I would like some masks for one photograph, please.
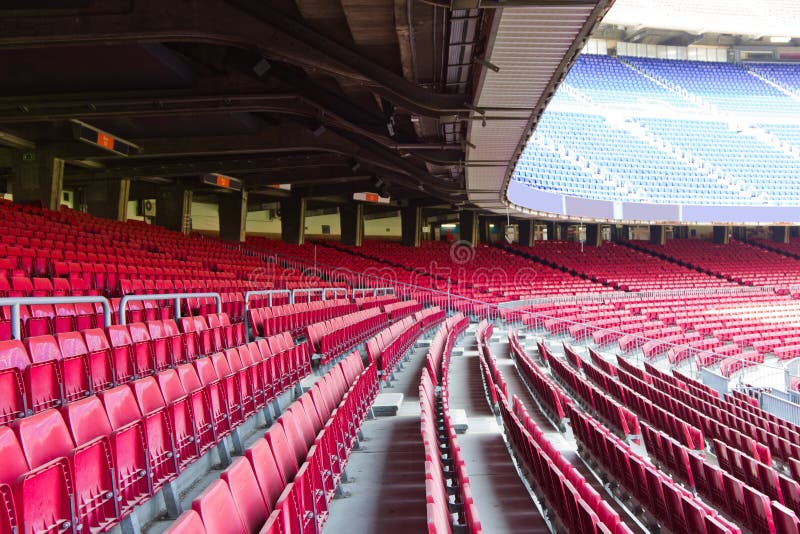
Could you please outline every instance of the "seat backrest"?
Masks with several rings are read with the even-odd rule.
[[[178,517],[164,532],[166,534],[208,534],[200,516],[195,510],[187,510]]]
[[[62,414],[69,429],[74,442],[79,446],[99,437],[108,436],[112,433],[112,428],[102,403],[98,397],[93,396],[64,405],[62,409]]]
[[[147,415],[159,410],[165,406],[165,401],[157,382],[152,376],[133,381],[130,385],[142,414]]]
[[[293,478],[296,473],[298,468],[298,464],[295,453],[289,441],[283,426],[280,424],[275,424],[265,434],[265,438],[269,444],[284,485]]]
[[[200,516],[207,532],[233,534],[249,534],[241,518],[228,485],[224,480],[216,479],[192,502],[192,507]]]
[[[205,386],[218,380],[219,376],[211,359],[212,358],[200,358],[194,361],[193,364],[201,381]]]
[[[151,339],[157,339],[166,337],[163,321],[159,320],[154,320],[146,322],[147,326]]]
[[[195,322],[193,317],[180,317],[180,327],[182,332],[187,333],[195,332],[196,330]]]
[[[91,352],[96,352],[108,350],[110,349],[109,343],[104,331],[100,328],[86,329],[82,332],[87,349]]]
[[[27,338],[25,342],[26,343],[31,361],[35,363],[62,359],[61,351],[55,337],[48,335],[36,336]]]
[[[257,532],[265,522],[269,514],[267,507],[250,463],[246,458],[239,457],[221,474],[220,478],[227,482],[233,498],[245,527],[248,532]]]
[[[265,502],[269,510],[273,509],[278,498],[285,487],[269,444],[265,439],[261,438],[254,443],[250,448],[246,450],[245,455],[250,462],[254,474]]]
[[[185,392],[192,393],[203,388],[203,385],[194,367],[190,364],[183,364],[175,368],[178,377]]]
[[[107,329],[108,338],[112,347],[122,347],[132,345],[132,340],[129,333],[128,327],[125,325],[111,325]]]
[[[82,356],[88,354],[88,350],[83,338],[79,332],[66,332],[62,333],[58,333],[57,338],[61,351],[62,357],[67,358],[77,356]]]
[[[17,368],[21,370],[27,368],[30,363],[29,354],[20,340],[7,340],[5,341],[0,341],[0,370],[4,369]]]
[[[21,447],[30,467],[34,469],[54,459],[68,456],[74,448],[74,443],[60,413],[55,409],[50,409],[16,421],[14,427]]]
[[[151,339],[147,328],[144,323],[130,323],[128,327],[132,341],[135,343],[149,342]]]
[[[13,430],[7,426],[0,426],[0,456],[3,460],[0,463],[0,484],[4,484],[13,485],[19,476],[29,470],[28,464],[23,451]]]
[[[165,402],[168,404],[172,403],[180,399],[186,395],[185,390],[176,371],[172,369],[159,372],[156,378]]]
[[[219,352],[218,353],[212,354],[210,358],[218,376],[223,377],[230,375],[232,373],[230,364],[223,353]],[[238,352],[237,357],[238,359]]]
[[[97,395],[103,403],[105,409],[110,423],[113,429],[118,429],[126,425],[141,419],[141,413],[132,390],[128,385],[124,385],[104,391]]]
[[[169,319],[162,321],[162,325],[164,330],[165,335],[170,336],[180,335],[180,331],[177,325],[174,320]]]

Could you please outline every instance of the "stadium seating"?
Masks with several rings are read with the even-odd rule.
[[[800,103],[787,94],[799,90],[795,66],[751,63],[737,64],[583,54],[579,57],[527,145],[514,171],[514,180],[534,189],[571,196],[613,201],[701,205],[769,205],[796,206],[800,200],[791,185],[800,165],[787,151],[800,145],[800,131],[792,120],[800,111]]]

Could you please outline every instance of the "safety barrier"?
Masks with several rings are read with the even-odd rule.
[[[160,294],[134,295],[124,295],[120,301],[119,308],[119,324],[126,325],[126,315],[125,313],[128,303],[134,301],[143,301],[174,300],[174,311],[176,320],[181,317],[181,310],[180,303],[182,299],[197,298],[213,298],[216,300],[217,314],[222,313],[222,301],[220,293],[210,292],[204,293],[182,293]]]
[[[0,307],[11,307],[10,319],[11,323],[12,337],[17,340],[21,339],[21,329],[20,306],[37,305],[68,304],[101,303],[103,307],[104,323],[106,327],[111,325],[111,309],[109,301],[105,298],[100,296],[82,296],[68,297],[31,297],[9,298],[0,298]]]

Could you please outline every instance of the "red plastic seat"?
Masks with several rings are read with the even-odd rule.
[[[215,353],[210,358],[216,373],[225,392],[225,397],[227,401],[227,411],[231,426],[234,427],[240,425],[244,420],[244,410],[242,396],[243,388],[240,383],[240,375],[231,370],[229,363],[224,354],[220,353]]]
[[[199,446],[194,425],[194,421],[190,401],[175,370],[171,369],[159,373],[156,377],[162,395],[167,407],[173,434],[173,442],[182,467],[198,458],[200,454]]]
[[[0,341],[0,424],[5,424],[25,415],[27,411],[26,406],[32,401],[26,397],[26,387],[23,377],[28,370],[30,363],[27,351],[19,340]]]
[[[83,360],[84,367],[89,369],[90,392],[98,392],[114,386],[114,374],[110,351],[98,351],[90,353],[84,340],[79,332],[65,332],[56,335],[64,363],[79,359]]]
[[[250,463],[246,458],[239,457],[221,475],[221,479],[228,483],[234,501],[247,531],[251,533],[256,533],[266,521],[271,507],[268,507],[264,499]]]
[[[62,361],[61,351],[55,338],[49,335],[26,338],[25,342],[31,362],[26,378],[26,383],[29,393],[30,402],[29,407],[35,412],[61,404],[62,400],[70,401],[82,398],[90,394],[90,385],[88,369],[83,358],[75,358],[66,363]]]
[[[194,458],[193,445],[190,440],[190,421],[181,421],[180,435],[172,426],[172,420],[155,377],[146,377],[130,383],[130,387],[133,392],[145,423],[145,428],[148,438],[148,444],[154,473],[163,473],[165,478],[172,478],[180,472],[181,468]]]
[[[278,471],[284,483],[285,484],[292,480],[297,472],[298,468],[298,462],[294,451],[287,437],[282,425],[278,424],[272,426],[265,434],[264,436],[274,456]]]
[[[132,365],[135,372],[134,376],[139,378],[145,376],[151,375],[155,372],[155,368],[149,345],[140,343],[134,344],[126,325],[113,325],[108,327],[106,331],[112,350],[112,357],[115,367],[120,367],[124,369]]]
[[[201,358],[193,363],[201,382],[207,392],[210,405],[212,421],[218,440],[231,433],[233,426],[228,411],[228,401],[225,384],[220,381],[213,364],[210,358]]]
[[[189,399],[196,437],[201,454],[215,444],[217,440],[214,424],[209,393],[204,387],[194,367],[190,364],[183,364],[175,369],[182,386]]]
[[[118,490],[122,503],[122,516],[127,515],[135,505],[146,500],[153,490],[150,480],[151,467],[148,461],[148,446],[144,423],[132,392],[126,384],[98,394],[102,403],[112,429],[111,442],[117,474]]]
[[[124,517],[132,511],[135,505],[145,501],[149,495],[148,482],[146,471],[146,466],[143,456],[132,463],[130,451],[118,450],[119,443],[115,432],[112,427],[102,403],[98,396],[94,396],[66,405],[62,410],[63,416],[75,443],[80,447],[97,440],[106,441],[113,454],[113,461],[120,512],[120,517]],[[143,446],[139,449],[143,452]]]
[[[20,532],[24,517],[19,517],[15,503],[15,493],[23,498],[27,497],[25,493],[17,491],[16,483],[22,475],[29,471],[29,466],[15,434],[10,427],[2,426],[0,430],[0,456],[3,460],[0,464],[0,532],[5,533]],[[28,507],[33,518],[36,523],[35,514],[41,514],[40,510]]]
[[[249,534],[241,518],[228,485],[225,481],[219,479],[212,482],[192,503],[192,507],[200,516],[207,532],[231,534]]]
[[[194,510],[187,510],[176,519],[165,532],[165,534],[208,534],[202,521],[198,513]]]
[[[170,354],[166,340],[162,338],[154,338],[150,335],[148,326],[143,323],[132,323],[127,326],[132,340],[135,346],[141,345],[148,347],[149,353],[153,367],[157,372],[168,368],[174,364]]]
[[[15,424],[15,431],[32,471],[25,475],[25,483],[30,491],[35,488],[37,497],[29,502],[17,502],[18,506],[38,506],[41,513],[48,514],[47,520],[49,524],[45,530],[53,528],[72,516],[73,498],[76,524],[87,531],[106,528],[115,523],[118,516],[112,476],[113,466],[109,441],[102,439],[94,440],[76,448],[62,417],[57,410],[49,410],[21,420]],[[47,500],[46,505],[41,502],[42,498]]]
[[[245,451],[245,455],[251,465],[263,498],[267,507],[268,511],[272,510],[286,484],[283,480],[278,469],[276,461],[269,444],[266,440],[262,438],[256,441],[250,448]]]

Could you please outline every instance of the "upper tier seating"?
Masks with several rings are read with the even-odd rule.
[[[800,170],[800,162],[787,152],[800,146],[800,130],[796,125],[800,103],[784,92],[800,94],[798,65],[738,64],[603,56],[584,54],[578,58],[526,147],[516,167],[513,179],[531,188],[565,195],[612,201],[702,205],[799,205],[800,197],[791,185]]]

